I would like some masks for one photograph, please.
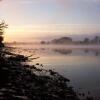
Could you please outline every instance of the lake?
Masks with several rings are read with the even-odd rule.
[[[72,85],[74,87],[75,91],[79,93],[83,93],[84,92],[86,96],[88,95],[92,96],[90,95],[95,96],[93,97],[97,99],[95,100],[100,100],[100,47],[99,45],[95,46],[91,45],[87,46],[75,46],[71,45],[65,46],[53,45],[34,45],[30,44],[32,45],[12,45],[15,47],[19,47],[17,48],[23,49],[22,52],[22,54],[30,54],[28,55],[34,54],[33,57],[40,57],[40,58],[33,60],[32,64],[39,63],[43,64],[44,68],[47,69],[52,69],[58,72],[64,76],[70,79],[70,85]],[[83,96],[82,98],[84,98]],[[28,52],[30,53],[27,53]]]

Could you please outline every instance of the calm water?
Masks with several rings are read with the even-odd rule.
[[[86,93],[84,94],[88,94],[88,91],[91,93],[89,94],[93,96],[98,99],[95,100],[100,100],[100,46],[55,46],[37,45],[27,45],[25,46],[17,45],[17,47],[21,47],[25,49],[25,51],[28,50],[31,52],[29,53],[33,53],[35,54],[34,57],[40,57],[40,58],[33,61],[33,64],[38,63],[38,62],[44,65],[44,68],[49,69],[53,69],[71,80],[71,84],[75,89],[75,91],[84,92]]]

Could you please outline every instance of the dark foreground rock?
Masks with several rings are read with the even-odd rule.
[[[79,100],[76,94],[73,90],[73,88],[68,86],[69,79],[67,79],[60,75],[58,73],[51,70],[47,70],[38,68],[37,69],[35,65],[30,65],[22,64],[22,62],[26,62],[28,61],[28,57],[23,57],[25,56],[21,55],[12,54],[10,50],[6,48],[4,48],[0,50],[0,100]]]

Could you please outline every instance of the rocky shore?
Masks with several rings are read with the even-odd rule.
[[[9,48],[5,47],[0,49],[0,100],[79,100],[76,94],[73,90],[73,88],[68,86],[69,79],[65,78],[58,73],[51,70],[46,70],[41,67],[42,68],[38,68],[35,66],[40,64],[39,63],[35,65],[31,65],[23,64],[23,62],[27,62],[29,59],[29,58],[22,55],[15,54],[11,53],[11,48]]]

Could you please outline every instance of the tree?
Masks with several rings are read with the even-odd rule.
[[[84,41],[84,43],[89,43],[90,42],[89,38],[85,38]]]
[[[6,21],[1,21],[0,24],[0,46],[1,48],[4,37],[3,36],[5,28],[7,28],[8,25],[4,22]]]
[[[6,21],[1,21],[0,24],[0,35],[3,35],[5,27],[6,29],[8,25],[4,22]]]
[[[95,36],[94,41],[96,43],[98,43],[100,39],[100,37],[99,36]]]

